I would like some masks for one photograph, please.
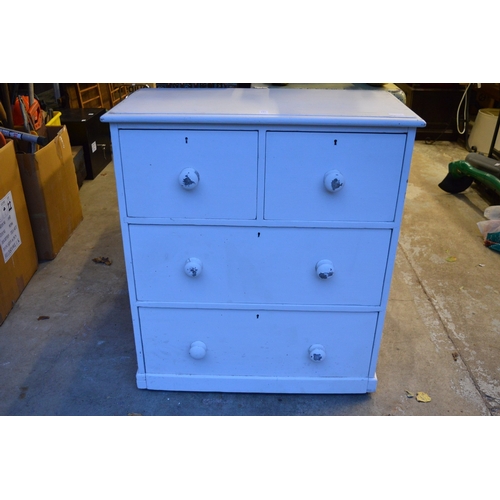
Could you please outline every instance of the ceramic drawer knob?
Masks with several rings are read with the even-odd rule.
[[[205,343],[204,343],[200,341],[196,341],[191,344],[189,352],[190,356],[195,359],[201,359],[205,357],[207,348],[206,347]]]
[[[326,353],[324,348],[323,345],[319,344],[315,344],[310,346],[309,351],[309,355],[310,359],[314,362],[320,362],[324,360],[326,356]]]
[[[200,259],[194,257],[187,259],[187,260],[184,266],[184,270],[186,274],[187,275],[194,278],[198,276],[199,276],[202,271],[202,263]]]
[[[324,259],[319,261],[318,261],[315,266],[317,275],[320,279],[325,279],[323,280],[330,279],[334,274],[334,269],[333,264],[330,260]]]
[[[337,170],[329,170],[324,176],[323,182],[325,187],[329,192],[334,193],[340,191],[343,187],[345,183],[345,179],[341,172]]]
[[[198,185],[200,180],[200,176],[198,172],[193,168],[184,168],[180,173],[178,179],[180,184],[184,189],[189,190],[194,189]]]

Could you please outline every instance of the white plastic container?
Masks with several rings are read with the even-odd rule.
[[[492,139],[500,109],[488,108],[479,110],[469,138],[469,147],[477,147],[477,152],[485,154],[488,154],[490,149]],[[495,143],[495,149],[500,149],[500,134],[499,134]]]
[[[500,205],[493,205],[495,206],[490,206],[485,209],[484,213],[484,217],[490,220],[499,220],[500,218]]]

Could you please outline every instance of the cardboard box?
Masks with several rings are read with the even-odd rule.
[[[0,148],[0,301],[0,325],[2,324],[38,267],[38,259],[20,175],[13,141],[9,141],[4,147]]]
[[[50,142],[35,153],[18,153],[17,158],[39,261],[54,259],[77,226],[82,221],[83,217],[71,145],[66,127],[47,126],[47,136]]]

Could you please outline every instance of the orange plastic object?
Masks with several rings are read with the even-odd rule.
[[[24,126],[23,112],[22,114],[20,99],[21,99],[28,114],[28,119],[30,123],[30,126],[36,130],[40,129],[43,123],[43,114],[39,102],[35,99],[31,107],[29,105],[29,96],[19,96],[16,100],[12,108],[14,126]]]

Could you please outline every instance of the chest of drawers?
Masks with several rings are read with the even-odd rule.
[[[101,118],[110,124],[125,257],[138,364],[136,381],[139,388],[184,391],[303,393],[372,393],[378,384],[375,372],[389,291],[416,128],[425,123],[395,97],[382,91],[347,91],[300,89],[145,89],[136,92]]]

